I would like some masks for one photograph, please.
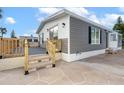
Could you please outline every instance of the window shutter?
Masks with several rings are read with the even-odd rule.
[[[89,44],[91,44],[91,26],[89,26]]]
[[[100,45],[102,42],[102,30],[100,28]]]

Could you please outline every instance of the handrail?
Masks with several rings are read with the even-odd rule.
[[[47,40],[46,47],[47,50],[50,57],[52,61],[52,67],[55,67],[55,59],[56,55],[55,57],[56,52],[56,48],[55,44],[52,44],[54,43],[50,40]]]
[[[61,40],[60,39],[58,40],[47,40],[46,47],[47,50],[50,57],[52,61],[52,67],[55,67],[56,53],[57,52],[61,52]]]
[[[52,62],[52,67],[55,67],[56,53],[58,44],[57,46],[57,42],[59,41],[51,40],[47,40],[46,44],[46,48],[48,52],[49,57],[46,58],[50,58]],[[25,52],[25,58],[24,65],[25,75],[29,74],[28,69],[29,71],[29,62],[30,60],[28,58],[28,43],[26,39],[24,44],[25,48],[24,47],[25,51],[24,54]],[[36,59],[38,60],[37,57]]]

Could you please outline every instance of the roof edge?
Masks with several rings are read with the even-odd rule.
[[[41,27],[45,22],[53,17],[54,17],[65,12],[65,9],[63,9],[49,16],[40,23],[40,25],[37,30],[36,33],[37,34],[40,32],[41,28]]]
[[[64,13],[65,13],[73,17],[86,22],[94,25],[105,29],[109,31],[112,31],[112,29],[109,29],[109,28],[102,25],[91,20],[81,16],[66,9],[63,9],[49,16],[41,22],[39,27],[38,28],[36,32],[36,34],[40,34],[39,33],[41,30],[46,21],[61,14]]]

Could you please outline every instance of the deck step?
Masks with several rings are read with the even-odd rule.
[[[35,60],[29,61],[29,65],[37,64],[39,63],[43,63],[46,62],[44,63],[49,62],[51,61],[48,59],[39,59]]]
[[[41,61],[46,61],[47,59],[47,62],[50,58],[49,55],[33,55],[35,56],[31,55],[33,56],[29,56],[28,60],[29,64],[30,62]]]

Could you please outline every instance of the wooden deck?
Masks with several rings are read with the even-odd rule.
[[[24,40],[13,38],[0,38],[0,57],[3,58],[10,57],[14,57],[23,56],[24,54]]]

